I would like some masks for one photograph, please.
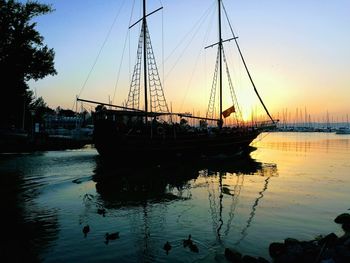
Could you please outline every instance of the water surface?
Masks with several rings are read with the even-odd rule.
[[[30,154],[0,155],[1,205],[4,232],[1,236],[1,256],[5,261],[26,260],[52,262],[225,262],[223,252],[225,247],[233,247],[245,254],[268,257],[269,243],[291,237],[303,240],[313,239],[317,235],[333,232],[341,234],[341,229],[333,223],[333,217],[350,209],[350,176],[350,136],[325,133],[272,133],[261,135],[253,144],[256,150],[247,155],[226,159],[196,161],[185,163],[175,160],[165,164],[139,165],[136,159],[131,165],[115,163],[107,164],[100,159],[95,149],[90,147],[79,150],[43,152]],[[181,243],[190,233],[200,252],[192,252]],[[107,243],[104,236],[106,232],[112,233],[119,231],[120,238]],[[162,248],[167,240],[173,247],[168,254]],[[88,223],[90,231],[85,238],[81,230]],[[106,210],[105,215],[97,212]],[[12,253],[14,248],[19,253]]]

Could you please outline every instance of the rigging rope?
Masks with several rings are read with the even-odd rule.
[[[213,174],[209,174],[209,170],[207,169],[203,171],[207,172],[203,175],[206,177],[206,184],[208,193],[208,197],[210,212],[212,219],[212,224],[213,232],[217,232],[216,231],[218,227],[218,221],[217,210],[216,208],[217,206],[215,201],[216,199],[214,184],[214,180],[212,179],[216,176]],[[210,182],[211,190],[209,187],[208,177],[209,178],[211,179],[211,184]]]
[[[227,14],[226,9],[223,3],[222,2],[222,6],[227,20],[233,37],[239,53],[245,68],[251,83],[257,96],[259,99],[265,111],[273,123],[275,123],[275,121],[270,114],[262,99],[259,94],[255,85],[252,78],[247,66],[240,48],[236,37],[233,30],[229,19]]]
[[[239,198],[244,182],[244,174],[242,174],[242,178],[241,183],[239,183],[239,182],[241,175],[237,173],[236,178],[237,176],[236,184],[235,184],[232,196],[232,202],[230,208],[227,222],[226,226],[226,230],[224,231],[224,235],[226,236],[229,234],[231,226],[233,220],[235,215],[235,211],[238,204]]]
[[[212,85],[209,102],[207,111],[206,116],[206,118],[210,118],[212,119],[214,118],[215,100],[217,83],[218,75],[219,55],[220,57],[219,48],[217,52],[215,68],[213,78]]]
[[[210,19],[209,18],[208,28],[203,40],[201,48],[198,49],[199,51],[197,56],[195,62],[193,69],[191,73],[190,78],[186,87],[186,91],[183,97],[179,110],[181,113],[183,105],[188,93],[192,80],[194,76],[195,71],[196,71],[200,56],[204,50],[205,43],[207,42],[209,35],[210,31],[211,32],[213,17],[214,19],[214,12],[213,12]],[[204,21],[203,22],[204,24]]]
[[[84,82],[77,97],[79,98],[86,85],[86,84],[89,79],[96,64],[99,58],[106,43],[109,38],[109,37],[122,9],[124,5],[125,1],[126,0],[124,0],[121,5],[115,17],[111,26],[108,31],[106,36],[98,53],[88,74],[87,77]],[[72,109],[73,110],[76,103],[76,99],[73,104]]]
[[[134,70],[128,96],[127,103],[127,107],[139,109],[140,99],[140,85],[141,75],[142,53],[145,52],[147,57],[147,72],[144,72],[144,74],[148,74],[148,79],[150,95],[150,112],[165,112],[169,113],[169,109],[165,98],[163,88],[160,79],[158,70],[148,29],[147,24],[145,25],[146,31],[144,32],[144,25],[142,27],[139,39],[137,54],[137,62],[134,67]],[[145,33],[146,39],[146,50],[143,50],[144,35]]]
[[[130,87],[128,97],[126,104],[126,107],[134,108],[135,109],[139,109],[140,87],[141,72],[142,54],[143,40],[143,36],[144,32],[142,26],[139,39],[137,53],[137,61],[134,67],[134,69],[131,82],[130,83]]]
[[[226,57],[224,50],[224,48],[222,48],[223,53],[223,57],[226,68],[226,72],[228,79],[230,91],[231,97],[234,106],[235,105],[237,107],[239,115],[242,121],[243,119],[243,118],[241,110],[239,106],[236,94],[233,87],[232,80],[230,76],[230,74]],[[237,112],[235,110],[236,119],[238,125],[238,123]]]
[[[191,37],[189,41],[181,53],[177,58],[174,64],[170,69],[165,76],[165,79],[167,79],[170,74],[180,60],[183,56],[185,52],[190,45],[197,34],[198,33],[198,29],[201,28],[202,24],[204,23],[205,19],[208,15],[208,13],[212,10],[212,6],[216,3],[213,3],[203,14],[194,25],[190,30],[182,39],[178,44],[170,53],[165,60],[166,63],[167,61],[181,45],[187,37],[191,34]],[[192,34],[191,33],[197,28],[198,28],[196,32]]]
[[[161,10],[162,24],[162,28],[161,26],[162,34],[162,79],[163,87],[165,87],[165,73],[164,56],[164,9]],[[160,1],[161,7],[163,7],[162,2],[161,0]]]
[[[128,38],[130,41],[130,31],[128,27],[127,30],[126,36],[124,42],[123,50],[121,59],[118,72],[114,90],[112,100],[112,104],[114,104],[114,102],[116,91],[119,81],[121,70],[122,65],[124,57],[127,42]],[[131,23],[132,17],[134,9],[135,4],[135,0],[133,0],[133,2],[130,16],[129,21],[129,26]]]
[[[146,40],[147,50],[143,52],[147,52],[148,73],[148,77],[150,93],[150,104],[152,112],[165,112],[169,113],[169,109],[165,98],[163,89],[162,84],[160,80],[158,69],[156,62],[149,32],[148,28],[146,23]]]

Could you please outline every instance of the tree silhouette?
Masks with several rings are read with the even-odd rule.
[[[35,28],[37,23],[31,21],[34,17],[52,12],[53,10],[51,6],[33,1],[29,1],[25,3],[21,3],[14,0],[0,0],[0,93],[2,91],[0,105],[0,127],[22,127],[24,123],[24,116],[29,115],[29,109],[33,99],[29,91],[27,82],[30,80],[38,80],[43,78],[48,75],[55,75],[57,73],[54,67],[54,53],[53,49],[49,49],[43,42],[44,39]]]
[[[27,127],[31,126],[35,123],[43,123],[45,115],[53,115],[55,114],[55,110],[54,110],[47,106],[47,105],[42,97],[34,98],[32,96],[32,101],[28,106],[28,108],[31,114],[30,118],[26,118],[25,123]],[[28,94],[33,93],[30,91],[28,91]]]

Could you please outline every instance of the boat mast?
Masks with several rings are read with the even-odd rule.
[[[246,63],[244,58],[237,40],[238,37],[236,37],[233,30],[230,22],[224,5],[223,4],[223,9],[225,13],[232,35],[238,50],[240,56],[245,68],[251,83],[257,96],[261,103],[265,111],[271,120],[273,124],[275,124],[280,120],[277,120],[275,121],[270,114],[262,99],[259,94],[256,87],[251,75],[249,71]]]
[[[219,123],[218,125],[220,129],[221,129],[223,125],[222,112],[222,43],[221,24],[221,0],[218,0],[218,16],[219,38],[218,44],[219,52],[219,94],[220,106],[220,110],[219,115],[220,113]]]
[[[148,102],[147,89],[147,53],[146,44],[147,46],[146,39],[146,26],[147,28],[146,19],[146,0],[143,0],[143,19],[142,17],[143,23],[142,22],[143,30],[143,49],[144,75],[144,87],[145,105],[145,122],[147,123]]]
[[[141,83],[142,67],[143,63],[144,79],[144,109],[145,123],[147,124],[150,113],[157,112],[157,109],[162,112],[169,112],[164,95],[154,55],[147,24],[147,17],[164,8],[161,7],[147,14],[146,11],[146,0],[142,0],[143,6],[143,14],[141,18],[130,26],[129,29],[137,24],[142,22],[141,32],[140,33],[137,54],[137,64],[135,65],[127,102],[127,106],[130,108],[134,108],[135,103],[139,108]],[[148,96],[150,96],[150,101],[148,101]],[[153,101],[156,105],[151,105]],[[152,78],[148,77],[152,74]]]

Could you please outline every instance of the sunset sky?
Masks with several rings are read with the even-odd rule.
[[[305,108],[315,120],[323,118],[327,111],[341,121],[350,111],[350,1],[346,0],[296,0],[292,1],[270,0],[261,1],[223,0],[247,63],[257,87],[266,104],[275,117],[287,108],[292,118],[296,116],[296,109],[304,112]],[[36,18],[37,28],[45,38],[45,43],[56,51],[55,64],[58,74],[36,82],[30,82],[30,87],[52,107],[72,108],[76,95],[80,94],[81,98],[107,102],[114,97],[113,103],[119,105],[125,101],[129,88],[129,84],[136,55],[139,25],[128,30],[128,26],[141,18],[141,0],[43,0],[39,2],[52,4],[55,11],[50,14]],[[163,10],[148,17],[149,28],[161,78],[164,82],[164,90],[168,104],[172,103],[173,111],[190,111],[204,115],[208,104],[215,62],[216,48],[203,49],[208,45],[217,42],[217,0],[148,0],[147,7],[149,13],[163,5]],[[258,104],[236,52],[233,41],[224,44],[230,67],[231,74],[238,99],[246,117],[253,111],[260,113],[262,109]],[[232,37],[226,21],[223,16],[223,39]],[[224,93],[224,108],[231,106],[228,88]]]

